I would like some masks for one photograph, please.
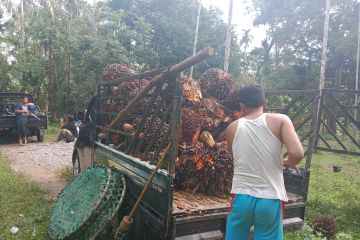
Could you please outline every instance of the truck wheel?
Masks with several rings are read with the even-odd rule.
[[[44,140],[44,134],[41,134],[40,130],[38,130],[37,133],[37,141],[39,142],[43,142]]]
[[[75,177],[79,175],[80,171],[80,160],[79,155],[80,154],[76,153],[73,159],[73,176]]]

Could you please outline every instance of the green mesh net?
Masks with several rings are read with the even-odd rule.
[[[112,220],[119,209],[121,203],[124,195],[125,187],[124,179],[115,171],[110,170],[103,166],[97,166],[88,169],[75,178],[62,192],[58,197],[53,209],[48,229],[48,234],[51,239],[94,239],[97,234]]]

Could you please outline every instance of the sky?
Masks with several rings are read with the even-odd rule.
[[[250,48],[260,46],[261,42],[266,36],[266,29],[264,26],[258,27],[253,27],[252,23],[255,16],[253,14],[249,14],[247,8],[251,4],[251,0],[233,0],[233,17],[232,22],[235,26],[236,31],[239,39],[241,39],[242,35],[242,30],[251,29],[250,33],[253,37],[252,43],[250,44]],[[227,22],[228,18],[229,0],[202,0],[202,4],[206,7],[215,6],[222,10],[224,15],[223,16],[224,21]]]

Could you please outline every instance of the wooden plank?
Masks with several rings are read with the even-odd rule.
[[[350,89],[339,89],[331,88],[327,88],[322,90],[328,94],[335,93],[351,94],[355,94],[353,95],[357,94],[360,95],[360,90]]]
[[[322,94],[318,96],[318,100],[315,112],[316,117],[315,126],[315,135],[313,147],[314,145],[314,147],[318,145],[319,137],[318,133],[319,134],[320,133],[321,121],[323,114],[323,108],[325,100],[325,93],[322,91],[319,93]]]
[[[299,126],[294,129],[297,131],[301,128],[309,121],[314,117],[311,115],[309,115]]]
[[[299,115],[312,101],[313,103],[313,101],[316,97],[317,96],[312,96],[314,97],[310,98],[310,100],[303,105],[294,115],[290,117],[292,121],[296,118],[295,117]]]
[[[164,124],[168,118],[170,114],[172,109],[172,105],[170,105],[167,110],[160,123],[158,127],[157,131],[155,131],[155,134],[142,155],[142,158],[144,158],[148,153],[155,142],[156,139],[158,139],[160,132],[160,128],[161,130]]]
[[[321,119],[321,122],[330,133],[335,139],[343,149],[344,150],[348,151],[348,149],[346,147],[336,135],[328,125]],[[320,134],[319,135],[320,137]]]
[[[354,144],[360,149],[360,145],[357,141],[350,133],[343,124],[339,121],[337,117],[336,118],[334,113],[332,113],[332,111],[326,106],[324,106],[324,109],[335,119],[337,124],[338,124],[345,134],[347,134]]]
[[[360,105],[344,105],[342,104],[343,107],[348,110],[360,110]]]
[[[342,154],[347,154],[356,156],[360,156],[360,152],[347,151],[347,150],[332,149],[319,147],[316,147],[317,150],[331,152]]]
[[[152,116],[148,125],[148,126],[152,126],[154,122],[158,115],[158,113],[164,101],[164,97],[163,99],[162,97],[160,103],[158,103],[154,112],[152,115]],[[144,137],[143,139],[142,137],[136,148],[134,152],[136,153],[139,152],[142,147],[144,143],[146,138]],[[150,131],[151,127],[150,127],[148,128],[147,128],[144,134],[144,136],[147,136]],[[167,107],[170,108],[171,106],[171,105]]]
[[[320,116],[317,116],[317,112],[320,101],[318,94],[315,101],[317,104],[314,104],[313,109],[312,119],[311,122],[310,131],[314,132],[316,134],[313,134],[309,137],[308,144],[307,154],[305,155],[306,157],[305,170],[308,172],[311,166],[312,157],[315,144],[314,144],[318,133],[316,130],[316,123],[318,118],[321,117],[322,112],[320,112]],[[306,181],[306,184],[303,185],[306,186],[305,195],[305,199],[307,198],[308,188],[308,178],[303,181]]]
[[[300,139],[301,143],[307,139],[309,138],[307,137],[311,137],[309,136],[314,132],[310,131],[306,134]]]
[[[332,94],[328,94],[332,100],[334,100],[335,103],[339,106],[342,111],[357,128],[358,129],[360,129],[360,122],[359,122],[344,108],[341,104]]]
[[[100,83],[99,86],[109,86],[118,84],[122,82],[132,80],[146,78],[154,76],[159,74],[168,68],[168,67],[164,68],[158,69],[151,71],[140,74],[134,75],[127,77],[117,79]]]
[[[160,144],[160,145],[156,150],[152,157],[151,156],[150,163],[151,165],[155,163],[153,162],[158,159],[154,159],[159,156],[160,152],[160,151],[164,150],[165,146],[168,144],[166,140],[170,137],[171,133],[171,128],[168,128],[166,133]]]
[[[132,135],[132,134],[125,132],[119,130],[111,129],[97,125],[96,128],[101,129],[99,130],[104,130],[104,129],[112,133],[114,133],[122,135],[131,137]]]
[[[169,150],[169,159],[168,172],[174,176],[175,176],[175,167],[176,169],[175,163],[179,150],[179,146],[180,130],[181,132],[180,126],[181,118],[182,102],[182,98],[183,90],[180,77],[179,76],[173,81],[175,84],[175,93],[173,96],[173,109],[171,119],[171,143],[172,143]]]
[[[285,90],[273,91],[265,92],[266,96],[280,95],[284,95],[299,94],[316,94],[320,91],[317,89],[307,89],[305,90]]]
[[[322,141],[328,148],[332,149],[331,145],[327,142],[323,136],[319,133],[319,137]]]
[[[303,94],[297,94],[290,102],[285,108],[285,109],[280,112],[283,114],[287,113],[290,109],[291,107],[295,105],[297,101],[303,97]]]
[[[159,94],[164,83],[165,82],[160,82],[156,87],[153,95],[145,111],[141,117],[141,121],[139,125],[140,126],[144,126],[144,124],[145,124],[151,108],[152,108]],[[137,129],[136,133],[134,135],[131,140],[129,145],[125,152],[127,154],[129,154],[133,149],[137,140],[138,140],[141,129]]]

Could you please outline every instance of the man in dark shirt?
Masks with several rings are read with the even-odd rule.
[[[68,117],[68,119],[67,123],[62,126],[57,141],[60,141],[64,139],[68,142],[74,141],[74,139],[78,137],[78,131],[74,123],[74,121],[72,117]]]
[[[27,106],[28,102],[28,98],[26,97],[25,96],[22,100],[22,102],[18,103],[15,108],[15,112],[17,121],[18,129],[19,140],[19,144],[22,146],[26,144],[27,144],[26,134],[27,130],[28,122],[28,116],[29,112]]]

